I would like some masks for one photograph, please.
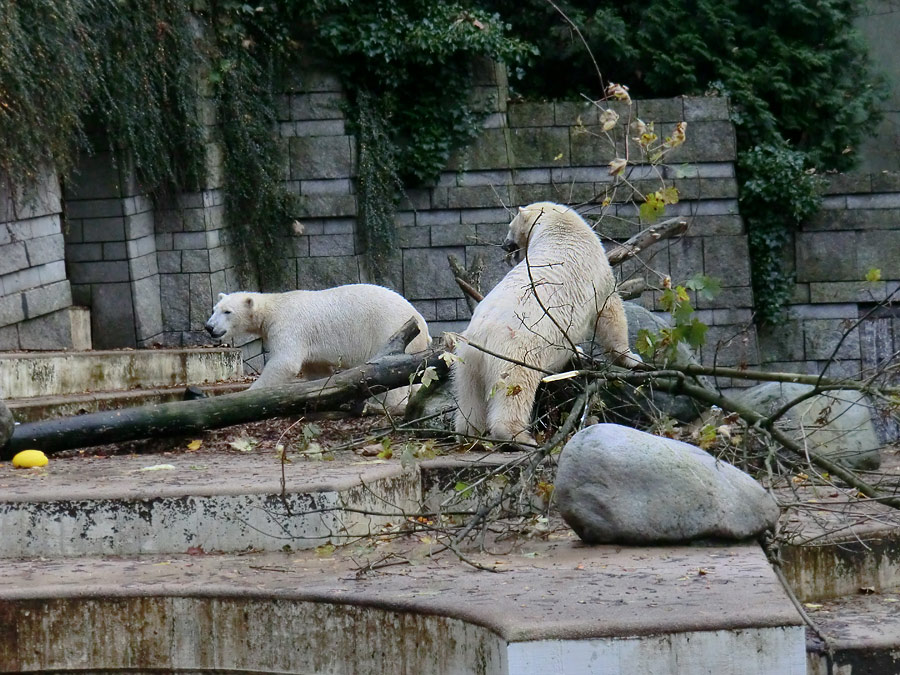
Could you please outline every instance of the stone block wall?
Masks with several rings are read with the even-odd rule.
[[[88,347],[89,337],[80,333],[73,324],[71,287],[66,272],[59,183],[55,174],[48,171],[38,176],[34,182],[17,191],[11,187],[8,178],[0,175],[0,350],[82,348]]]
[[[507,103],[503,77],[487,71],[478,94],[494,106],[482,133],[468,149],[458,154],[432,187],[408,190],[396,215],[401,252],[394,272],[395,286],[427,317],[433,333],[463,329],[471,315],[446,261],[451,254],[468,266],[480,254],[487,263],[481,286],[487,292],[508,270],[499,248],[514,207],[545,199],[575,205],[611,245],[638,232],[642,227],[622,187],[613,195],[608,163],[614,154],[598,128],[597,108],[587,103]],[[682,203],[669,207],[666,216],[683,216],[691,223],[686,237],[655,246],[638,260],[618,268],[622,280],[641,274],[658,288],[667,274],[679,283],[696,274],[717,276],[725,288],[715,301],[697,301],[702,318],[711,325],[709,348],[701,355],[706,362],[757,365],[756,334],[750,323],[752,302],[746,234],[737,206],[737,186],[734,173],[735,141],[726,100],[715,98],[681,98],[636,102],[637,116],[654,121],[661,134],[672,130],[677,122],[688,121],[688,142],[671,155],[670,165],[661,172],[682,194]],[[303,229],[289,247],[297,269],[297,287],[314,289],[369,280],[356,228],[356,198],[354,192],[355,140],[345,132],[337,83],[319,76],[303,83],[282,99],[280,132],[290,146],[290,181],[303,202],[297,218]],[[658,189],[660,180],[649,167],[635,167],[630,178],[637,188]],[[650,292],[641,301],[657,310],[658,293]],[[606,195],[614,199],[608,207],[600,206]]]
[[[769,369],[819,373],[831,359],[826,375],[856,377],[870,375],[900,350],[900,173],[874,173],[831,176],[822,211],[795,234],[791,259],[797,279],[787,324],[760,331],[760,350],[763,364]],[[865,281],[870,269],[880,269],[881,280],[874,282]]]

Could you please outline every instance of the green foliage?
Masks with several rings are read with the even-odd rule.
[[[378,102],[368,91],[362,90],[357,94],[357,112],[358,168],[357,183],[359,232],[369,260],[373,279],[380,283],[388,281],[397,258],[396,231],[394,221],[396,196],[401,185],[397,172],[394,144],[389,141],[384,113],[376,107]]]
[[[741,163],[742,212],[749,228],[758,318],[773,321],[786,297],[787,281],[779,253],[798,212],[807,213],[809,181],[802,178],[802,168],[845,170],[855,162],[854,150],[878,116],[875,107],[881,93],[880,81],[871,75],[864,46],[852,25],[856,0],[821,0],[809,3],[786,0],[743,2],[736,0],[649,0],[645,2],[568,0],[557,3],[582,33],[606,75],[629,85],[632,97],[702,95],[710,91],[731,97]],[[487,5],[509,19],[516,34],[538,45],[541,56],[530,63],[526,77],[516,85],[527,97],[576,98],[603,90],[590,55],[569,23],[545,0],[486,0]],[[758,157],[746,156],[759,146],[803,153],[780,167],[777,181],[753,172],[762,169]],[[760,181],[768,182],[769,191],[786,195],[785,199],[759,199]]]
[[[782,146],[764,145],[754,147],[742,153],[739,158],[739,168],[742,180],[740,202],[742,215],[753,225],[749,230],[749,243],[753,256],[753,274],[752,279],[758,319],[764,322],[779,322],[784,306],[790,298],[793,280],[792,275],[786,272],[785,255],[791,249],[792,234],[801,222],[815,213],[820,206],[822,181],[815,173],[808,171],[805,164],[806,155]]]
[[[202,158],[196,87],[192,85],[192,74],[199,57],[183,0],[23,0],[0,4],[0,145],[3,149],[0,167],[18,185],[25,185],[43,166],[53,166],[64,176],[71,170],[77,150],[90,148],[89,138],[105,137],[120,164],[131,163],[141,180],[150,185],[191,183],[199,177]]]
[[[213,88],[221,129],[224,154],[224,190],[226,197],[226,213],[231,232],[231,243],[236,247],[243,284],[248,286],[256,277],[262,290],[283,290],[295,287],[296,277],[274,256],[289,245],[289,225],[297,209],[298,199],[286,186],[284,151],[275,134],[277,119],[274,98],[278,80],[278,66],[289,51],[286,17],[276,11],[277,6],[252,6],[231,0],[212,5],[207,17],[216,34],[208,79]]]
[[[663,328],[657,333],[653,333],[646,329],[639,330],[635,345],[640,355],[649,360],[666,362],[675,361],[679,344],[684,343],[697,350],[705,344],[708,326],[697,318],[688,291],[693,290],[699,296],[706,299],[712,299],[722,289],[718,280],[707,276],[698,275],[681,285],[673,287],[669,284],[661,293],[660,304],[672,317],[672,326]]]
[[[376,105],[388,123],[385,128],[387,138],[393,144],[398,173],[403,180],[417,183],[430,181],[445,167],[451,152],[467,143],[478,131],[481,117],[478,103],[468,96],[479,56],[510,64],[534,51],[532,47],[507,35],[509,27],[500,17],[462,3],[424,0],[373,0],[366,2],[348,2],[344,0],[316,0],[310,4],[309,13],[316,50],[340,73],[352,95],[365,90],[379,97]]]

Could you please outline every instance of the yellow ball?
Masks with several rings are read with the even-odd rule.
[[[49,460],[43,452],[38,450],[24,450],[15,455],[12,460],[13,465],[18,468],[26,468],[39,467],[47,465]]]

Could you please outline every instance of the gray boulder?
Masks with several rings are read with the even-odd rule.
[[[776,425],[784,432],[810,449],[834,461],[853,469],[874,470],[880,467],[879,448],[881,444],[872,417],[872,405],[863,393],[851,390],[837,390],[819,394],[801,402],[786,413]],[[789,383],[770,382],[753,387],[735,397],[736,401],[767,415],[776,411],[786,403],[807,393],[813,389],[812,385]]]
[[[621,387],[608,388],[602,392],[609,408],[615,410],[624,417],[634,422],[653,419],[661,412],[676,420],[687,423],[694,420],[700,415],[704,408],[688,395],[674,395],[661,391],[644,387],[639,390],[632,386],[626,385]],[[628,323],[629,346],[634,347],[639,333],[643,328],[654,334],[671,325],[665,316],[652,312],[633,302],[623,302]],[[694,352],[687,344],[678,343],[672,365],[682,366],[701,363]],[[601,346],[594,342],[581,346],[591,356],[601,356],[604,350]]]
[[[657,544],[687,542],[701,538],[748,539],[774,527],[780,511],[773,498],[749,475],[692,445],[614,424],[598,424],[578,432],[566,445],[560,457],[554,492],[556,503],[564,519],[587,544]]]

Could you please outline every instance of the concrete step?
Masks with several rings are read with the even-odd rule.
[[[808,631],[808,675],[850,674],[855,675],[893,675],[900,672],[900,591],[884,593],[858,594],[844,598],[806,604],[806,610],[812,620],[825,637],[824,643],[813,631]]]
[[[900,511],[872,500],[859,499],[855,490],[823,486],[799,485],[790,493],[783,493],[783,500],[794,504],[783,513],[781,520],[783,532],[789,543],[780,545],[785,576],[800,601],[818,602],[822,600],[856,595],[862,588],[882,592],[900,588]],[[896,494],[900,477],[900,451],[896,448],[884,448],[882,452],[883,461],[879,473],[865,478],[888,494]]]
[[[178,385],[173,387],[162,387],[121,391],[104,391],[52,396],[41,396],[5,401],[16,421],[22,423],[110,410],[117,410],[125,408],[182,400],[185,392],[185,385]],[[202,385],[203,391],[212,396],[241,391],[247,388],[251,382],[234,381]]]
[[[5,629],[0,632],[0,662],[5,672],[156,672],[353,673],[359,675],[547,675],[678,673],[720,675],[802,675],[806,672],[804,630],[758,545],[700,547],[584,547],[568,531],[548,539],[522,539],[490,553],[466,551],[473,561],[499,572],[477,571],[446,551],[433,560],[423,555],[435,546],[416,538],[377,543],[370,551],[348,546],[326,555],[310,552],[7,561],[0,579],[0,603]],[[369,567],[387,561],[395,563],[381,569]]]
[[[181,554],[194,550],[225,552],[297,550],[364,535],[395,517],[366,516],[355,511],[416,511],[421,495],[419,471],[405,471],[399,462],[364,460],[347,450],[330,462],[299,460],[285,464],[282,485],[282,465],[274,453],[201,451],[155,455],[53,458],[45,470],[21,471],[0,463],[0,559],[26,556],[59,557],[106,555],[128,556],[154,553]]]
[[[30,352],[0,353],[0,398],[7,400],[47,396],[60,396],[90,392],[147,389],[191,384],[200,385],[242,378],[243,364],[240,350],[228,348],[188,349],[106,350],[73,352]]]

